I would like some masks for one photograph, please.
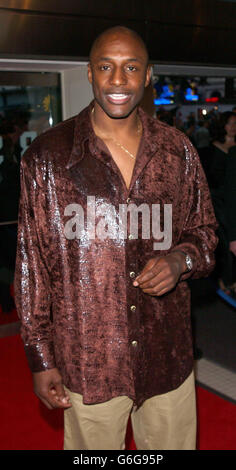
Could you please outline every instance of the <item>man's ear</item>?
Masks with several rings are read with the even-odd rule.
[[[147,67],[146,75],[145,86],[146,88],[149,84],[151,79],[152,73],[152,65],[149,64]]]
[[[88,80],[90,83],[91,85],[92,83],[92,70],[91,65],[89,62],[88,64],[87,68],[88,66],[87,77],[88,75]]]

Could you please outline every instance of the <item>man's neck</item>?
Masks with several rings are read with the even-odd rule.
[[[139,120],[137,108],[135,108],[133,112],[126,118],[112,118],[107,115],[99,105],[95,101],[94,108],[92,118],[96,128],[100,130],[103,134],[111,136],[116,136],[117,139],[120,136],[136,134],[137,132]]]

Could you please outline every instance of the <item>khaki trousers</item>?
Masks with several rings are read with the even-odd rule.
[[[127,424],[130,413],[135,444],[138,450],[196,450],[196,410],[194,373],[192,372],[182,385],[175,390],[162,395],[155,396],[145,401],[139,409],[133,405],[133,401],[128,396],[119,396],[100,404],[88,405],[83,404],[81,395],[68,391],[73,406],[64,412],[64,450],[124,450]]]

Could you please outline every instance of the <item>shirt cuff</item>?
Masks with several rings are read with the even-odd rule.
[[[54,355],[54,350],[53,343],[38,342],[38,343],[33,345],[25,344],[24,348],[28,362],[31,372],[39,372],[47,370],[56,367]]]

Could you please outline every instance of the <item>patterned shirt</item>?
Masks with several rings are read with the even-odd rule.
[[[138,111],[143,127],[143,132],[129,188],[104,142],[95,135],[90,121],[93,102],[78,115],[61,123],[37,137],[23,156],[21,164],[21,194],[19,210],[17,254],[14,285],[17,310],[21,320],[21,332],[30,368],[35,372],[57,367],[67,388],[82,395],[85,404],[100,403],[121,395],[129,396],[138,407],[147,398],[170,391],[181,385],[193,369],[192,338],[190,312],[190,292],[186,279],[207,276],[214,266],[214,252],[217,241],[215,234],[216,222],[205,176],[196,151],[186,136],[178,130],[150,117],[140,107]],[[193,262],[192,270],[182,275],[174,289],[160,297],[149,295],[133,285],[133,281],[151,258],[163,256],[177,249],[189,254]],[[164,243],[165,221],[165,207],[171,208],[172,236]]]

